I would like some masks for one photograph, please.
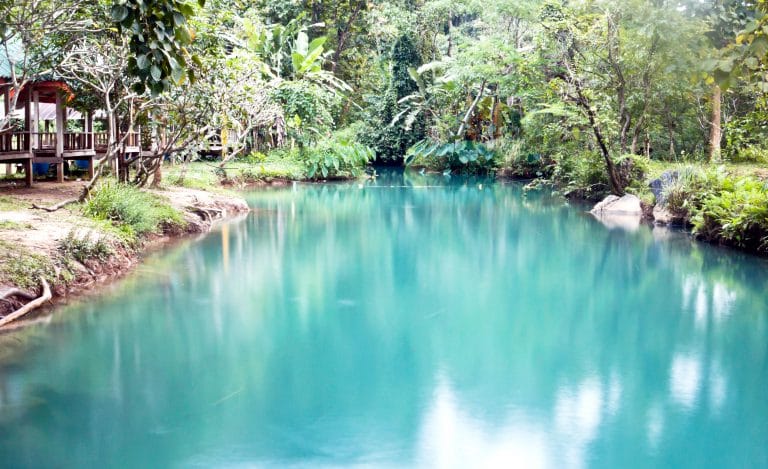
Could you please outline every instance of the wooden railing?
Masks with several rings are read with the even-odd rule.
[[[125,147],[141,147],[141,135],[137,132],[128,132],[127,135],[124,133],[118,136],[117,140],[122,141]],[[109,132],[98,132],[93,134],[95,142],[95,149],[99,152],[106,152],[109,145]],[[126,140],[122,140],[124,135]]]
[[[109,140],[109,132],[98,132],[94,134],[95,142],[95,149],[100,152],[106,152],[108,148]]]
[[[9,131],[0,133],[0,152],[9,152],[30,151],[30,149],[55,151],[57,146],[57,134],[54,132],[16,132]],[[97,134],[90,132],[64,132],[63,151],[74,151],[94,149],[94,140]]]
[[[0,152],[12,152],[29,151],[31,141],[29,132],[19,132],[7,131],[0,133]]]
[[[32,135],[37,137],[36,149],[52,150],[56,150],[57,134],[54,132],[42,132],[40,133],[32,133]]]
[[[124,145],[127,147],[141,147],[141,135],[137,132],[128,132],[126,136],[124,133],[125,137]],[[120,138],[122,138],[122,134],[121,136]]]
[[[87,150],[94,149],[93,143],[94,141],[94,133],[90,132],[68,132],[64,134],[64,151],[68,151]]]

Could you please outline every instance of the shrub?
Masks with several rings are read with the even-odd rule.
[[[167,230],[178,229],[184,225],[183,216],[159,196],[141,190],[133,186],[109,181],[99,186],[93,191],[83,207],[84,214],[98,220],[108,220],[118,225],[130,237],[139,237],[154,233],[159,233]]]
[[[495,153],[483,144],[467,140],[455,142],[439,142],[429,139],[424,139],[414,145],[407,150],[404,161],[406,165],[426,167],[435,170],[459,170],[466,173],[475,173],[492,171]]]
[[[315,147],[304,149],[301,155],[306,169],[308,179],[314,179],[334,177],[355,177],[360,175],[367,164],[376,157],[372,149],[356,141],[352,130],[336,131],[331,137],[322,139]]]
[[[672,212],[682,216],[689,220],[700,210],[706,198],[719,189],[727,175],[722,167],[705,170],[695,166],[686,166],[677,171],[677,180],[664,189],[664,198],[667,206]]]
[[[502,172],[511,176],[527,178],[542,177],[551,175],[552,165],[551,161],[539,152],[528,150],[523,139],[509,139],[503,138],[495,142],[493,146],[494,151],[498,155],[497,162],[499,168]]]
[[[604,160],[599,153],[592,151],[572,152],[558,154],[555,158],[557,163],[553,175],[553,180],[564,187],[566,192],[581,198],[590,199],[597,199],[608,194],[610,187]]]
[[[738,151],[732,153],[729,158],[733,163],[751,163],[764,164],[768,163],[768,148],[762,145],[752,145],[738,150]]]
[[[768,188],[765,183],[753,178],[747,178],[733,179],[727,178],[723,180],[719,191],[706,197],[701,207],[693,216],[694,233],[708,240],[768,253]]]

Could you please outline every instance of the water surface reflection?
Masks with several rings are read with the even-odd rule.
[[[76,305],[49,325],[29,330],[32,344],[4,364],[0,376],[0,451],[9,466],[93,466],[117,460],[124,466],[342,465],[465,467],[768,466],[768,331],[766,327],[766,261],[691,242],[684,234],[641,227],[635,230],[608,229],[576,207],[542,193],[523,194],[519,185],[396,174],[365,185],[302,185],[252,194],[255,214],[197,242],[156,257],[140,272],[103,297]]]

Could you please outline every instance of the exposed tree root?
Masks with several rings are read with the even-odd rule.
[[[31,301],[22,307],[10,314],[0,319],[0,328],[18,319],[41,306],[52,298],[52,293],[48,283],[42,276],[40,280],[43,288],[43,292],[41,296]]]
[[[11,297],[18,297],[28,301],[34,300],[37,297],[29,293],[18,288],[13,288],[6,290],[0,294],[0,300],[5,300]]]
[[[31,208],[36,209],[43,210],[47,212],[54,212],[71,204],[79,202],[80,198],[76,198],[68,199],[48,207],[44,206],[40,206],[34,203]]]
[[[217,219],[222,218],[224,213],[223,210],[215,208],[205,208],[192,206],[188,206],[186,210],[197,215],[204,221],[208,222],[212,222]]]

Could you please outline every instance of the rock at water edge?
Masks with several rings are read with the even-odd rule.
[[[634,195],[628,194],[621,197],[610,195],[596,205],[591,211],[592,214],[597,216],[612,215],[642,215],[642,208],[640,199]]]

